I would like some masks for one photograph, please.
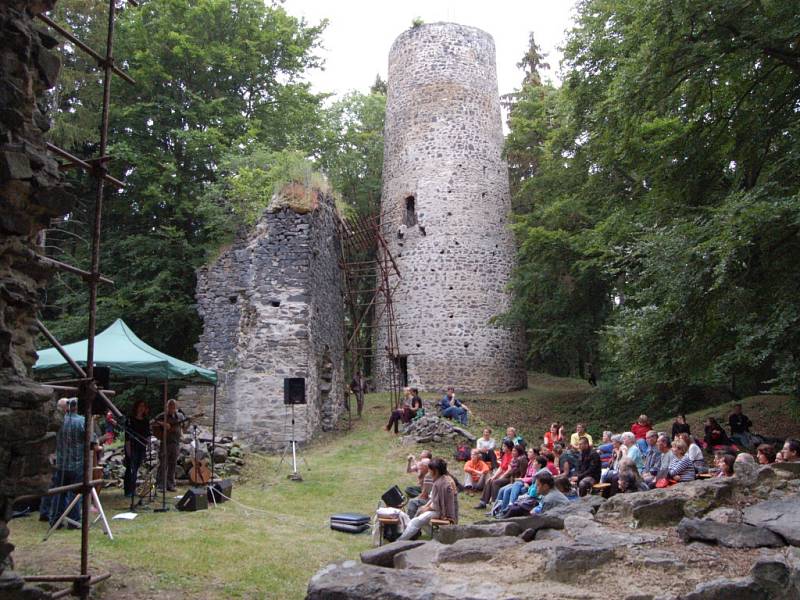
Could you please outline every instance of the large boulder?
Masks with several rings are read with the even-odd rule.
[[[438,528],[434,535],[434,539],[444,544],[452,544],[461,539],[509,536],[517,536],[523,531],[519,524],[515,522],[504,521],[495,523],[468,525],[451,525]]]
[[[526,516],[508,518],[488,521],[489,520],[479,521],[474,525],[484,525],[502,523],[512,523],[518,525],[521,531],[529,529],[537,530],[542,529],[562,529],[564,525],[564,521],[563,517],[552,514],[549,511],[545,514],[537,514]]]
[[[362,562],[368,564],[385,567],[394,567],[394,556],[401,552],[415,548],[426,543],[425,541],[396,541],[391,543],[387,544],[362,552],[360,556]]]
[[[699,541],[718,544],[725,547],[736,548],[779,547],[785,545],[782,538],[767,529],[744,524],[719,523],[711,520],[683,518],[678,526],[677,531],[684,542]]]
[[[394,556],[393,564],[394,568],[401,569],[427,569],[431,568],[436,564],[439,553],[446,546],[434,540],[398,553]]]
[[[548,558],[545,569],[546,578],[564,582],[572,581],[577,575],[593,569],[614,559],[616,555],[613,548],[594,545],[588,546],[576,545],[550,547],[547,551]]]
[[[788,543],[794,546],[800,546],[800,496],[794,495],[790,497],[778,500],[770,500],[756,504],[745,509],[743,515],[743,521],[750,525],[766,528],[782,537]]]
[[[501,557],[506,552],[523,545],[524,541],[517,537],[506,537],[488,538],[479,540],[471,539],[464,539],[443,547],[436,558],[436,563],[470,563],[475,562],[484,563],[494,558]]]

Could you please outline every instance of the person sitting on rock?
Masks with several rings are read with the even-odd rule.
[[[413,538],[422,528],[430,523],[432,519],[442,519],[455,523],[459,522],[456,506],[456,487],[453,478],[448,475],[447,464],[443,459],[437,458],[430,461],[429,467],[433,481],[429,501],[418,509],[416,516],[409,522],[399,539],[406,540]]]
[[[513,482],[500,489],[497,495],[499,505],[496,512],[501,513],[511,504],[515,502],[522,493],[529,490],[533,483],[536,475],[539,471],[548,469],[546,468],[547,461],[545,457],[538,455],[536,450],[532,448],[528,450],[527,458],[528,462],[524,475]],[[535,496],[535,492],[529,495]]]
[[[455,397],[455,391],[454,387],[450,386],[440,402],[441,413],[443,417],[453,419],[457,421],[466,428],[468,420],[468,408]]]
[[[395,434],[398,434],[398,425],[401,420],[405,423],[411,422],[410,415],[412,396],[411,388],[405,387],[403,390],[403,396],[400,405],[397,409],[392,410],[387,424],[384,430],[389,431],[393,428]]]
[[[464,469],[465,473],[464,482],[464,488],[470,491],[482,491],[484,487],[486,479],[489,475],[491,471],[491,466],[481,459],[481,452],[477,449],[472,449],[470,460],[465,462]]]
[[[411,388],[411,401],[409,410],[407,416],[407,422],[409,422],[419,415],[424,415],[424,406],[423,401],[421,397],[417,388]]]
[[[693,462],[686,454],[688,449],[686,442],[682,439],[678,439],[672,443],[672,452],[674,456],[673,460],[669,468],[668,475],[671,480],[678,482],[694,481],[695,477],[695,468]]]
[[[696,473],[707,473],[708,469],[702,449],[694,441],[690,435],[686,433],[681,433],[679,437],[686,445],[687,449],[686,453],[689,460],[691,460],[695,469]]]
[[[604,431],[602,435],[602,442],[595,448],[600,456],[603,468],[608,468],[612,460],[614,450],[614,446],[612,440],[613,432],[609,431]]]
[[[652,470],[647,473],[643,474],[643,478],[651,489],[655,488],[656,484],[658,480],[668,478],[669,468],[675,458],[671,450],[671,442],[669,437],[664,433],[658,435],[657,445],[657,449],[660,455],[660,464],[654,474]]]
[[[762,465],[775,463],[777,454],[775,449],[773,445],[765,443],[758,445],[757,452],[757,462]]]
[[[536,474],[536,485],[538,493],[541,498],[539,506],[534,509],[534,513],[544,513],[551,509],[560,505],[569,504],[569,499],[560,490],[555,487],[555,481],[552,475],[549,471],[543,470]]]
[[[406,509],[407,514],[410,518],[414,518],[419,508],[427,503],[430,499],[430,493],[433,483],[433,479],[429,469],[431,458],[422,458],[417,464],[417,468],[420,480],[420,492],[408,502]]]
[[[800,462],[800,440],[790,438],[785,441],[783,448],[779,455],[780,457],[780,462]]]
[[[734,475],[734,471],[735,457],[730,454],[722,453],[717,456],[716,463],[718,471],[714,477],[729,477]]]
[[[492,471],[498,467],[497,455],[495,451],[496,444],[495,439],[491,437],[492,431],[489,427],[483,429],[482,436],[476,441],[476,449],[480,452],[481,460],[491,465]]]
[[[550,426],[549,430],[544,434],[543,443],[547,446],[548,450],[552,451],[553,447],[556,442],[563,442],[564,439],[562,426],[557,422],[553,422]]]
[[[644,470],[644,458],[635,436],[633,432],[624,432],[622,435],[623,444],[627,447],[626,457],[634,463],[639,474]]]
[[[520,459],[525,453],[524,448],[518,445],[514,446],[510,440],[505,440],[503,443],[505,449],[500,466],[496,472],[486,480],[481,500],[475,508],[478,509],[484,509],[491,502],[495,500],[500,489],[504,486],[512,482],[515,476],[521,476],[519,471]],[[522,474],[527,468],[527,460],[525,460],[525,465]]]
[[[572,483],[577,484],[580,496],[584,496],[590,492],[593,486],[600,481],[601,473],[601,467],[600,458],[597,452],[591,448],[590,440],[586,437],[580,437],[578,442],[580,453],[579,460],[575,475],[571,479]]]
[[[573,449],[580,450],[579,441],[581,439],[587,439],[590,447],[594,444],[591,435],[587,433],[585,423],[580,422],[576,424],[576,430],[570,437],[570,445]]]
[[[569,501],[577,500],[579,497],[576,490],[572,485],[568,476],[564,475],[560,475],[554,478],[555,484],[555,488],[564,494]]]
[[[622,434],[612,435],[611,440],[613,445],[612,458],[607,470],[603,473],[599,482],[602,483],[610,483],[615,484],[618,473],[620,461],[626,457],[628,448],[623,442]]]
[[[752,447],[750,429],[753,425],[752,421],[742,412],[742,405],[738,403],[733,406],[732,412],[729,416],[729,424],[731,431],[731,439],[737,444],[743,447],[748,448]]]
[[[559,443],[555,443],[553,453],[555,457],[555,462],[558,466],[560,474],[566,475],[570,477],[572,476],[579,460],[579,453],[569,448],[565,448]]]

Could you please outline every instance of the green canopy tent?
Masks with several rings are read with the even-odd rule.
[[[117,319],[114,323],[95,336],[94,357],[95,366],[109,367],[113,377],[124,379],[144,379],[158,382],[175,380],[216,385],[218,376],[215,371],[203,368],[175,358],[157,350],[144,342],[128,327],[122,319]],[[33,369],[35,375],[52,377],[73,376],[74,371],[55,347],[38,351],[38,359]],[[81,366],[86,367],[87,339],[63,346],[65,351]]]
[[[164,390],[164,415],[166,411],[168,382],[174,381],[214,385],[212,427],[212,460],[211,464],[212,478],[214,470],[213,455],[216,439],[216,409],[217,375],[216,371],[203,368],[170,356],[148,345],[133,332],[122,319],[117,319],[113,324],[95,336],[94,347],[94,367],[109,367],[113,378],[118,379],[143,379],[147,382],[163,382]],[[65,377],[75,377],[75,372],[57,348],[48,348],[38,351],[38,359],[33,368],[34,375],[50,378]],[[84,340],[63,346],[63,350],[82,367],[86,367],[87,340]]]

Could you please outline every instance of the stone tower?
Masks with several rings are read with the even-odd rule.
[[[510,295],[506,288],[515,260],[515,243],[508,226],[511,209],[507,166],[502,158],[503,138],[493,38],[482,30],[451,23],[434,23],[411,28],[397,38],[390,51],[389,60],[382,198],[382,229],[402,276],[393,295],[399,353],[395,362],[403,382],[433,392],[450,383],[469,393],[504,391],[526,387],[523,332],[492,324],[492,318],[508,310]],[[378,386],[387,386],[388,358],[377,361]],[[376,328],[378,349],[386,346],[385,327]]]

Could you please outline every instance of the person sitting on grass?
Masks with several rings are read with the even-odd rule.
[[[547,446],[548,450],[552,451],[553,447],[556,442],[563,442],[564,438],[563,433],[563,429],[558,421],[550,424],[549,430],[544,434],[543,443]]]
[[[490,464],[493,470],[498,467],[497,455],[495,454],[496,441],[491,437],[492,431],[489,427],[483,429],[482,436],[477,440],[476,449],[481,453],[481,460]]]
[[[543,513],[560,505],[569,504],[569,499],[560,490],[555,487],[555,481],[552,475],[549,471],[543,470],[536,474],[536,483],[537,491],[541,499],[538,506],[534,510],[535,513]]]
[[[775,463],[777,454],[775,449],[773,445],[765,443],[758,445],[757,452],[757,462],[762,465]]]
[[[743,447],[748,448],[752,447],[751,434],[749,430],[753,425],[752,421],[742,412],[742,405],[738,403],[733,406],[732,412],[729,416],[729,424],[731,431],[731,439],[737,444]]]
[[[671,480],[678,482],[694,481],[695,477],[695,468],[693,462],[687,455],[687,445],[684,440],[678,439],[672,443],[672,452],[674,456],[673,460],[669,468],[668,475]]]
[[[575,474],[571,479],[572,483],[577,484],[580,496],[584,496],[590,492],[593,486],[600,481],[601,473],[601,465],[599,456],[597,452],[591,448],[590,440],[586,437],[580,437],[578,442],[580,453],[578,465]]]
[[[525,446],[526,443],[522,436],[517,434],[516,428],[509,426],[506,431],[506,435],[503,439],[503,443],[507,440],[512,441],[514,445],[521,445]]]
[[[590,447],[593,445],[593,441],[591,435],[587,433],[585,424],[581,422],[576,424],[576,430],[570,437],[570,445],[573,449],[580,450],[579,439],[587,439]]]
[[[468,422],[468,408],[459,400],[455,396],[455,391],[454,387],[450,386],[440,402],[441,413],[443,417],[452,419],[457,421],[462,425],[466,427]]]
[[[491,466],[481,459],[481,452],[477,449],[472,449],[470,460],[465,462],[464,469],[465,473],[464,482],[464,488],[470,491],[482,491],[484,487],[486,479],[491,471]]]
[[[800,440],[790,438],[785,441],[783,448],[780,454],[780,462],[800,462]]]
[[[410,499],[406,507],[406,511],[410,518],[414,518],[418,509],[429,501],[430,497],[430,493],[433,483],[433,479],[429,467],[431,460],[430,458],[422,458],[417,465],[418,475],[420,479],[420,491],[416,496]],[[405,491],[408,493],[408,489]]]
[[[491,502],[495,500],[500,489],[504,486],[512,482],[515,476],[520,476],[519,472],[520,458],[525,452],[523,447],[518,445],[514,446],[510,440],[503,440],[504,451],[500,466],[496,472],[490,477],[486,481],[481,499],[475,509],[484,509]],[[527,460],[526,460],[524,469],[527,469]]]
[[[496,512],[503,512],[510,504],[514,503],[523,492],[528,491],[533,484],[536,474],[543,470],[547,470],[547,461],[545,457],[538,455],[536,449],[529,449],[527,457],[528,463],[526,471],[523,476],[517,479],[512,483],[505,486],[499,490],[497,497],[499,504]]]
[[[418,509],[416,516],[409,522],[399,539],[407,540],[416,536],[424,526],[429,525],[432,519],[441,519],[455,523],[459,522],[456,507],[456,488],[453,478],[448,476],[447,464],[443,459],[437,458],[430,461],[429,467],[433,481],[429,501]]]
[[[706,447],[709,452],[713,452],[715,450],[731,446],[732,442],[727,435],[723,427],[712,417],[707,417],[704,427],[704,440]]]
[[[678,414],[675,419],[672,426],[671,435],[671,439],[673,440],[677,439],[680,434],[683,433],[691,434],[690,427],[686,420],[685,414]]]

